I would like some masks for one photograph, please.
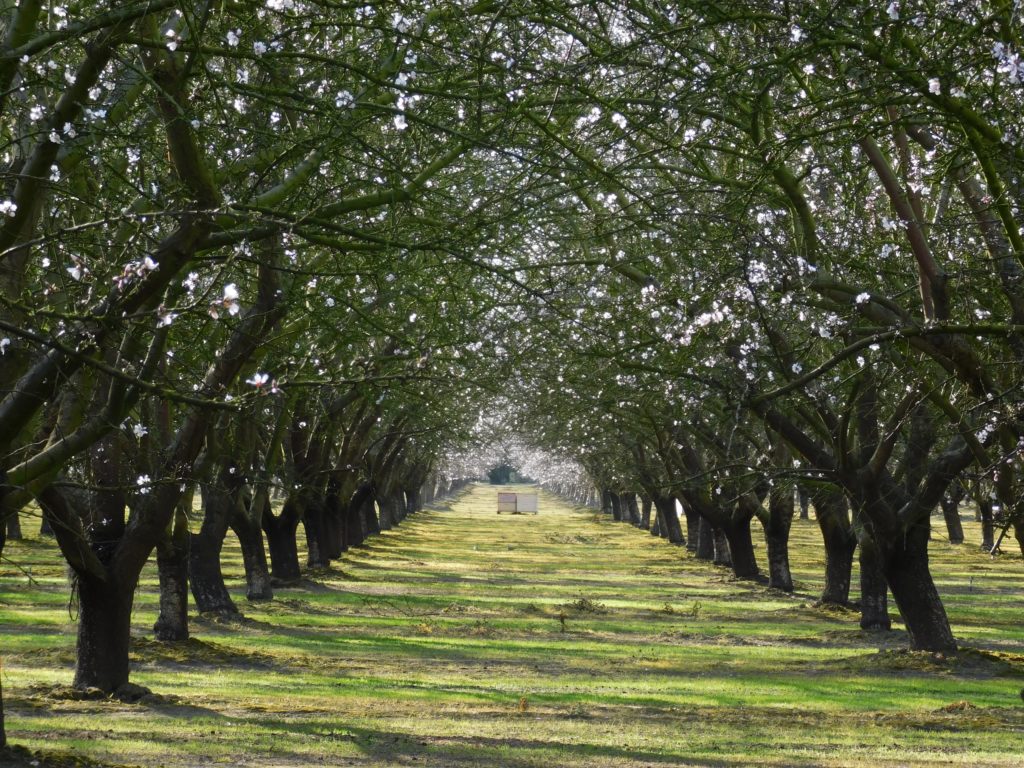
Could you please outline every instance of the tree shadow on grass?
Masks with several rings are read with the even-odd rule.
[[[592,765],[598,760],[611,762],[618,766],[640,765],[705,766],[712,768],[726,768],[730,766],[749,765],[749,761],[702,757],[689,759],[683,756],[601,744],[592,744],[535,738],[444,735],[394,733],[376,729],[350,726],[343,723],[296,723],[283,720],[268,719],[259,721],[259,727],[271,730],[281,730],[309,738],[326,735],[328,741],[348,741],[369,760],[395,765],[412,763],[417,765],[468,768],[500,766],[504,768],[536,768],[560,765]],[[287,754],[275,752],[273,756],[279,760],[287,760]],[[349,763],[359,764],[359,760],[349,759]]]

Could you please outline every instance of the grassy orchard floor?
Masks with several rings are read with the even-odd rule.
[[[260,765],[572,766],[917,765],[1020,766],[1024,761],[1024,564],[1008,557],[994,562],[971,545],[955,548],[936,538],[932,546],[935,571],[959,640],[985,651],[948,660],[897,651],[907,640],[901,630],[882,637],[859,632],[853,612],[824,612],[811,607],[822,577],[820,539],[814,522],[795,522],[792,547],[799,594],[792,598],[740,581],[638,530],[544,497],[540,516],[496,516],[494,487],[478,486],[449,506],[418,514],[297,588],[279,589],[272,604],[245,605],[239,550],[230,538],[225,557],[227,578],[247,619],[232,625],[194,616],[194,639],[186,648],[136,641],[133,679],[158,694],[137,704],[69,699],[74,635],[64,571],[51,542],[8,543],[0,581],[0,625],[9,739],[45,754],[70,753],[104,764],[157,766]],[[155,566],[148,567],[139,591],[133,634],[150,638],[157,600]],[[980,539],[976,525],[966,523],[969,542]]]

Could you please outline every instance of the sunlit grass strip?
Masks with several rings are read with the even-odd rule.
[[[53,698],[52,687],[70,683],[74,636],[64,570],[50,542],[10,543],[6,552],[23,570],[4,566],[0,587],[9,735],[34,748],[71,751],[110,763],[182,766],[214,761],[274,765],[303,764],[320,759],[351,764],[639,766],[660,763],[799,765],[1018,765],[1024,715],[1017,693],[1024,681],[989,664],[952,666],[904,655],[875,657],[876,650],[904,645],[900,632],[880,637],[858,631],[855,614],[830,614],[813,608],[824,565],[814,522],[794,524],[793,565],[799,593],[789,597],[740,581],[647,534],[544,496],[539,517],[495,516],[493,488],[482,485],[446,510],[421,513],[342,559],[307,587],[281,589],[274,603],[246,606],[238,544],[230,538],[223,560],[230,587],[249,620],[237,625],[195,620],[193,634],[205,643],[179,656],[154,654],[153,645],[138,645],[133,679],[166,698],[138,705]],[[936,537],[932,549],[936,575],[958,636],[970,645],[1019,653],[1024,645],[1021,563],[1004,558],[994,562],[971,545],[953,547]],[[134,634],[149,637],[157,606],[156,573],[148,567],[137,595]],[[966,522],[968,540],[980,539],[976,524]]]

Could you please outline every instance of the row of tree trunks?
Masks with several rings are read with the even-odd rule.
[[[375,504],[374,484],[368,482],[330,485],[326,500],[304,488],[288,496],[280,515],[272,515],[269,492],[265,485],[258,487],[248,503],[243,491],[246,479],[235,465],[228,461],[221,469],[216,480],[200,484],[205,516],[199,533],[192,535],[188,529],[188,511],[191,507],[192,493],[185,494],[164,537],[156,548],[160,583],[160,615],[153,629],[159,640],[178,641],[188,638],[188,593],[190,586],[198,611],[234,614],[239,612],[224,582],[220,558],[227,530],[234,530],[240,544],[246,576],[248,601],[272,599],[272,582],[293,583],[301,579],[297,536],[299,521],[304,524],[312,568],[325,566],[349,547],[358,545],[380,530]],[[393,520],[399,520],[420,508],[421,495],[418,485],[411,491],[383,500]],[[272,566],[269,570],[262,533],[266,532]],[[353,491],[343,504],[339,492],[355,485]]]

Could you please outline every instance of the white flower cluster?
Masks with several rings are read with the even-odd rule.
[[[122,290],[135,279],[143,277],[150,272],[156,270],[160,265],[149,256],[145,256],[141,261],[133,261],[126,264],[121,274],[114,279],[114,281],[118,288]]]
[[[1012,51],[1003,42],[996,42],[993,47],[993,55],[997,61],[997,71],[1002,74],[1006,75],[1009,81],[1014,84],[1024,82],[1024,60],[1019,53]]]
[[[215,302],[210,305],[208,312],[213,319],[219,319],[221,311],[226,310],[229,316],[235,316],[240,312],[239,297],[239,293],[236,284],[230,283],[225,286],[222,299]]]

